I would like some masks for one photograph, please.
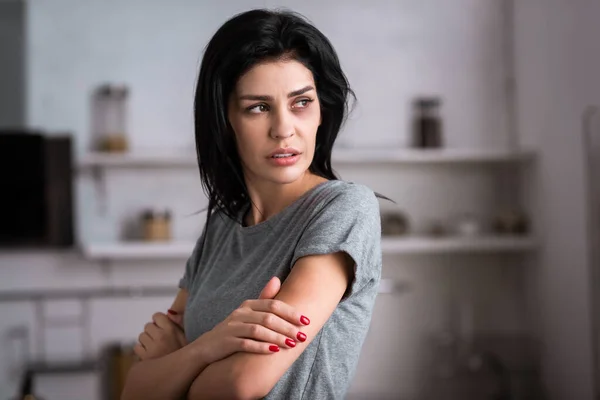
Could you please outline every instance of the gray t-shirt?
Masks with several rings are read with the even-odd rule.
[[[351,383],[364,339],[367,333],[380,279],[382,262],[380,241],[381,235],[379,205],[373,191],[363,185],[334,180],[322,183],[311,189],[284,210],[263,222],[249,227],[244,227],[218,212],[213,214],[205,231],[206,241],[201,250],[202,236],[188,262],[179,286],[188,290],[189,294],[184,316],[185,331],[188,341],[192,341],[221,322],[246,299],[257,298],[265,285],[274,275],[284,281],[298,259],[304,256],[345,252],[355,261],[355,277],[343,299],[314,339],[268,394],[266,399],[342,399]]]

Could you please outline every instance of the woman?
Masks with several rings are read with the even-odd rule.
[[[331,149],[347,112],[347,97],[352,93],[328,38],[296,14],[255,9],[232,18],[217,31],[205,50],[195,94],[195,129],[201,179],[209,198],[209,212],[204,230],[188,263],[169,316],[158,312],[140,336],[135,351],[141,360],[129,373],[123,399],[206,399],[215,398],[236,399],[342,399],[350,384],[368,328],[381,272],[379,208],[375,194],[364,186],[338,180],[331,168]]]

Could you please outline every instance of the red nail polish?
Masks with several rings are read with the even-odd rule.
[[[298,340],[302,342],[304,342],[306,339],[307,338],[305,334],[301,332],[298,332],[297,337]]]
[[[279,347],[276,345],[272,345],[268,347],[271,352],[277,352],[279,351]]]
[[[296,342],[293,340],[289,338],[288,337],[285,341],[286,345],[292,348],[296,346]]]
[[[306,317],[305,316],[301,316],[300,320],[302,324],[307,325],[311,324],[310,323],[310,320]]]
[[[179,314],[175,311],[171,309],[170,308],[167,312],[172,315],[177,315]]]

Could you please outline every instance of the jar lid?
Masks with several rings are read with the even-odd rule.
[[[413,103],[416,107],[423,108],[433,108],[438,107],[440,106],[442,101],[441,98],[437,97],[420,97],[416,99],[415,99]]]
[[[109,97],[124,98],[128,96],[129,90],[127,86],[125,85],[103,84],[97,88],[97,93],[101,96]]]

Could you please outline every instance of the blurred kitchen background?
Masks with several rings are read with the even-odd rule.
[[[44,400],[116,399],[130,359],[130,347],[154,312],[169,308],[188,256],[203,224],[206,201],[199,182],[194,151],[192,105],[196,77],[204,46],[217,28],[230,16],[253,7],[289,7],[305,15],[332,40],[359,100],[335,148],[333,165],[343,179],[364,183],[398,203],[382,202],[384,274],[371,326],[348,399],[594,399],[600,395],[599,326],[600,118],[595,107],[600,104],[600,2],[589,0],[455,0],[203,1],[0,0],[0,365],[0,399],[19,398],[31,388]]]

